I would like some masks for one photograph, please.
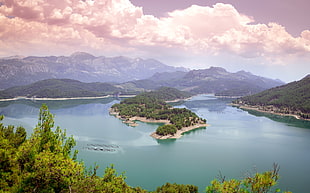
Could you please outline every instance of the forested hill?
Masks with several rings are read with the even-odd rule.
[[[179,99],[185,99],[191,97],[192,95],[191,93],[183,91],[181,91],[177,89],[169,87],[162,87],[157,90],[149,92],[142,93],[141,95],[143,96],[150,97],[154,97],[160,100],[169,101],[171,101]]]
[[[83,97],[92,97],[103,96],[116,93],[121,91],[121,89],[116,87],[111,84],[107,83],[84,83],[76,80],[66,79],[49,79],[47,80],[39,81],[30,85],[13,87],[2,91],[0,91],[0,99],[12,98],[22,96],[30,98],[34,97],[39,98],[62,98]]]
[[[258,108],[261,110],[269,112],[277,113],[292,114],[308,119],[310,118],[310,75],[307,75],[306,77],[298,81],[292,82],[288,84],[270,89],[251,96],[243,97],[233,102],[236,104],[250,106]]]

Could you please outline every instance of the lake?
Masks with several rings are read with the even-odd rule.
[[[5,115],[4,124],[23,125],[30,133],[38,121],[39,108],[43,102],[47,104],[50,110],[55,116],[55,125],[65,129],[68,135],[73,135],[77,142],[78,156],[79,160],[83,160],[87,166],[94,166],[95,163],[100,166],[100,175],[102,175],[105,168],[113,163],[119,174],[125,172],[127,183],[132,186],[140,186],[148,190],[153,190],[167,182],[185,184],[193,184],[198,186],[200,192],[204,192],[207,185],[221,173],[226,179],[233,178],[239,179],[256,172],[262,172],[272,168],[273,163],[278,163],[280,167],[280,182],[278,187],[282,189],[300,193],[307,193],[310,189],[310,181],[308,177],[310,173],[310,122],[300,120],[290,117],[284,117],[251,111],[244,111],[228,105],[232,99],[222,99],[209,95],[199,95],[183,103],[175,103],[175,107],[185,107],[191,110],[201,117],[206,119],[210,127],[198,129],[187,133],[181,138],[174,140],[156,140],[149,136],[159,125],[139,122],[139,126],[135,127],[128,126],[118,119],[109,115],[108,109],[115,103],[120,102],[111,98],[91,100],[41,101],[22,100],[7,102],[0,102],[0,114]]]

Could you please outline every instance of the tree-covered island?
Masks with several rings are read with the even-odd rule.
[[[170,105],[164,101],[172,101],[178,99],[186,99],[191,95],[173,88],[164,87],[156,91],[149,92],[143,93],[132,98],[128,98],[124,100],[119,103],[112,106],[110,110],[110,114],[115,115],[119,118],[124,120],[124,122],[132,126],[136,126],[137,125],[135,121],[150,122],[155,122],[164,123],[164,125],[158,127],[156,131],[150,135],[157,139],[180,138],[183,133],[194,129],[208,126],[206,123],[206,119],[201,118],[191,111],[185,108],[174,108]]]

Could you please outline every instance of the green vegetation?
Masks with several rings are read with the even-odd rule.
[[[125,92],[120,88],[118,88],[108,83],[84,83],[76,80],[66,79],[46,79],[48,80],[43,80],[29,85],[13,87],[2,91],[0,91],[0,99],[12,98],[20,96],[25,96],[29,98],[33,97],[42,98],[63,98],[84,97],[94,97],[110,95],[116,93],[123,92],[127,94],[136,94],[136,92]]]
[[[155,192],[160,193],[198,193],[198,187],[193,185],[175,184],[177,183],[172,184],[170,183],[166,183],[166,184],[162,186],[157,188]]]
[[[144,193],[149,192],[139,187],[131,187],[125,181],[126,177],[122,174],[118,175],[113,167],[107,167],[102,178],[96,175],[99,166],[96,166],[92,169],[87,170],[82,162],[76,161],[77,151],[71,151],[75,145],[75,140],[71,137],[66,137],[66,132],[54,126],[54,117],[49,111],[46,105],[42,105],[40,110],[38,123],[33,133],[28,139],[24,127],[5,126],[0,122],[0,192],[16,193],[21,192],[73,192],[77,193],[92,192],[117,193]],[[233,180],[225,181],[225,177],[220,181],[216,180],[212,181],[210,186],[206,188],[206,192],[215,193],[246,192],[261,193],[270,192],[275,185],[279,177],[278,172],[278,167],[272,170],[262,173],[257,173],[252,177],[250,176],[242,180]],[[194,185],[173,184],[168,183],[156,189],[153,193],[198,193],[198,187]],[[0,121],[2,121],[4,117],[0,115]]]
[[[169,87],[162,87],[157,90],[149,92],[144,93],[141,95],[148,97],[154,97],[157,99],[167,101],[171,101],[179,99],[184,99],[188,98],[192,96],[193,95],[187,92],[181,91],[177,89]]]
[[[236,104],[241,105],[247,105],[257,107],[261,110],[269,112],[288,114],[292,114],[300,116],[302,118],[309,119],[310,117],[310,75],[309,75],[299,81],[296,81],[285,85],[273,88],[251,96],[243,97],[233,102]]]
[[[156,131],[156,134],[164,136],[165,135],[174,135],[177,131],[177,127],[174,125],[162,125],[164,126],[159,126]]]
[[[160,126],[156,131],[157,135],[162,135],[175,134],[177,130],[186,127],[192,126],[198,124],[205,124],[206,120],[198,117],[195,113],[185,108],[174,108],[163,100],[174,100],[180,98],[185,98],[189,96],[188,94],[177,90],[178,89],[168,88],[165,87],[155,91],[140,94],[135,97],[126,99],[122,101],[118,104],[114,104],[112,107],[113,111],[118,113],[119,116],[124,119],[129,119],[133,117],[142,117],[147,119],[160,120],[168,120],[171,125]]]
[[[276,185],[279,178],[279,166],[275,163],[274,166],[272,170],[261,173],[256,173],[252,176],[249,176],[241,180],[232,179],[227,181],[226,182],[225,177],[220,176],[220,178],[212,181],[210,186],[207,187],[206,190],[207,193],[234,193],[232,192],[239,193],[260,193],[277,192],[281,192],[281,190],[279,189],[272,190],[272,188]]]

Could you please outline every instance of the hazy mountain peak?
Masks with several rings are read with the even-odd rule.
[[[75,52],[69,56],[71,57],[71,58],[83,60],[88,59],[93,59],[96,57],[88,53],[84,52]]]
[[[237,72],[236,73],[236,74],[247,75],[254,75],[252,73],[247,71],[242,70]]]
[[[212,66],[208,69],[205,69],[211,71],[222,72],[227,73],[226,69],[225,69],[221,67],[216,67]]]
[[[29,84],[39,80],[55,78],[64,79],[62,78],[75,79],[84,82],[123,82],[148,78],[155,74],[157,72],[166,72],[185,71],[185,69],[169,66],[153,59],[144,60],[140,58],[130,58],[122,56],[114,57],[107,57],[101,56],[97,57],[85,52],[76,52],[68,56],[50,56],[46,57],[28,56],[28,57],[16,60],[1,59],[0,64],[0,89],[8,88],[14,86]]]
[[[19,55],[13,55],[15,56],[11,56],[0,58],[3,59],[7,59],[5,60],[14,59],[21,59],[25,58],[25,56]]]
[[[224,96],[242,96],[251,94],[259,92],[273,87],[278,86],[283,84],[283,82],[270,79],[254,75],[248,72],[242,71],[236,73],[232,73],[227,71],[223,68],[219,67],[211,67],[207,69],[192,70],[188,72],[157,73],[151,78],[146,80],[142,80],[135,82],[136,86],[140,88],[149,89],[155,88],[159,86],[167,86],[176,88],[180,90],[188,91],[196,94],[213,93],[217,95]]]

